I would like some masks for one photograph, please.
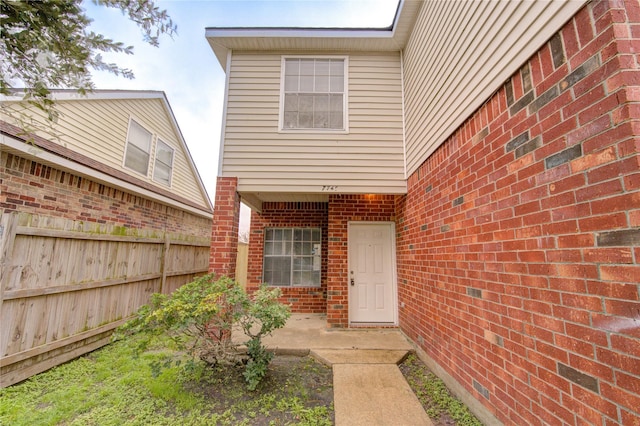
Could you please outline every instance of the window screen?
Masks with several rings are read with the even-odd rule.
[[[320,129],[343,130],[345,119],[345,59],[286,58],[284,62],[284,84],[282,129]]]
[[[267,228],[265,232],[264,249],[264,281],[270,285],[279,286],[320,286],[321,272],[321,230],[317,228]]]
[[[158,182],[168,185],[172,184],[171,183],[172,168],[174,149],[162,141],[158,140],[156,151],[156,156],[153,174],[153,179]]]
[[[125,155],[125,159],[124,166],[146,176],[148,171],[152,134],[145,129],[135,121],[131,120],[129,126],[127,145]]]

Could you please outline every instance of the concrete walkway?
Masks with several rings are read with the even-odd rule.
[[[283,329],[276,330],[273,335],[264,339],[265,346],[279,354],[297,355],[301,356],[310,355],[327,365],[332,366],[333,372],[335,420],[336,426],[378,425],[382,426],[391,425],[433,425],[397,366],[413,348],[398,329],[327,329],[326,319],[323,315],[303,314],[293,314]]]

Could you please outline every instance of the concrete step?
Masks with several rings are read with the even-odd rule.
[[[399,364],[407,355],[410,351],[404,350],[372,349],[346,350],[330,349],[314,349],[309,352],[315,359],[329,366],[336,364]]]
[[[378,426],[394,425],[392,426],[433,425],[419,401],[409,386],[397,365],[393,364],[333,364],[333,373],[335,420],[336,426]]]

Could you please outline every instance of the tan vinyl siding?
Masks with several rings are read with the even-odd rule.
[[[332,187],[331,191],[350,193],[405,193],[402,108],[402,90],[400,56],[398,52],[386,53],[356,54],[348,56],[348,133],[315,131],[296,132],[278,131],[282,55],[278,53],[233,53],[230,72],[222,172],[224,176],[238,176],[240,192],[262,192],[320,193]],[[332,56],[330,52],[322,52],[319,56]],[[288,52],[285,56],[297,56]]]
[[[406,117],[407,168],[409,176],[458,127],[498,89],[508,78],[582,7],[583,1],[554,0],[550,1],[494,1],[490,2],[470,1],[461,2],[447,1],[436,1],[424,2],[404,54]]]
[[[35,132],[40,136],[60,144],[69,149],[159,187],[168,190],[204,206],[209,205],[199,186],[198,179],[192,171],[186,153],[181,149],[181,144],[172,124],[172,119],[167,113],[160,99],[84,99],[80,100],[59,100],[56,107],[60,114],[58,121],[51,130]],[[148,172],[146,176],[124,167],[123,165],[127,134],[130,117],[152,134],[152,142]],[[170,187],[152,180],[156,142],[158,138],[174,149],[172,178]],[[40,113],[29,110],[30,115],[42,117]],[[4,116],[4,120],[13,121]]]

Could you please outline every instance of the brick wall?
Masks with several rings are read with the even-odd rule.
[[[211,246],[209,262],[209,271],[218,274],[234,278],[236,268],[239,225],[240,203],[240,198],[237,192],[237,177],[218,177],[217,180],[211,241]]]
[[[248,291],[255,289],[262,281],[264,229],[268,227],[320,227],[322,231],[322,262],[321,287],[283,288],[283,302],[292,305],[293,312],[326,313],[329,327],[348,327],[348,221],[394,221],[396,196],[388,195],[331,195],[328,203],[264,203],[261,215],[252,211],[247,282]]]
[[[589,3],[408,179],[409,193],[398,202],[398,275],[401,327],[432,358],[506,424],[523,425],[563,424],[640,425],[640,126],[640,75],[638,68],[640,45],[640,8],[637,1]]]
[[[281,302],[292,306],[292,312],[303,313],[326,313],[327,267],[327,204],[314,202],[305,203],[289,202],[265,202],[261,214],[252,211],[250,230],[249,251],[247,279],[247,292],[255,291],[263,282],[262,272],[263,268],[264,228],[271,227],[291,228],[296,227],[310,228],[322,228],[322,242],[321,287],[281,287],[282,293]]]
[[[0,155],[0,207],[7,213],[15,211],[88,222],[118,226],[135,229],[167,231],[171,233],[208,238],[211,226],[211,220],[135,195],[59,169],[3,151]]]
[[[395,210],[396,196],[390,195],[349,195],[339,194],[330,196],[329,204],[328,241],[328,253],[327,304],[327,322],[330,327],[348,327],[348,294],[349,290],[348,251],[348,221],[395,221]]]

